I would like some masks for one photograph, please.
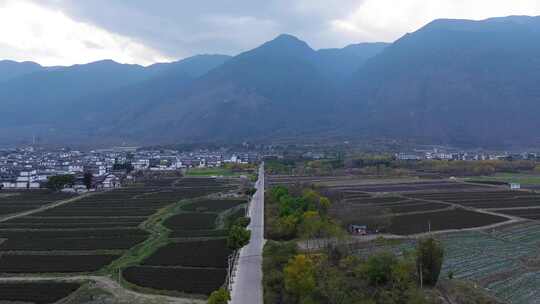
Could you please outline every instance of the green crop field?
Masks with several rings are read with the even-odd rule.
[[[470,181],[497,181],[511,183],[519,183],[525,185],[540,185],[540,174],[529,174],[507,173],[498,173],[492,176],[480,176],[468,178],[465,180]]]
[[[203,177],[204,176],[237,176],[241,175],[240,173],[236,173],[229,169],[223,168],[192,168],[194,169],[189,169],[186,173],[187,176],[191,176],[195,177],[199,176]]]
[[[486,231],[473,231],[444,234],[435,236],[443,243],[445,250],[445,256],[441,277],[447,277],[450,272],[454,278],[471,281],[483,287],[493,295],[508,303],[517,304],[536,303],[540,294],[537,287],[540,280],[540,272],[538,263],[538,247],[540,243],[540,223],[526,223],[515,226]],[[387,251],[399,254],[405,251],[415,250],[415,240],[404,240],[391,243],[384,243],[380,244],[374,243],[358,250],[358,255],[366,256],[374,252]]]

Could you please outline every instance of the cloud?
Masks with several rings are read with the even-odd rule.
[[[155,50],[135,41],[134,39],[110,32],[92,24],[76,21],[60,11],[50,9],[22,0],[0,0],[0,28],[3,29],[0,38],[0,55],[2,59],[22,60],[34,60],[45,65],[63,65],[89,62],[108,58],[124,63],[135,63],[148,64],[158,61],[164,61],[170,59]]]
[[[414,31],[435,19],[446,18],[481,20],[486,18],[514,15],[540,15],[540,1],[534,0],[417,0],[366,0],[351,13],[347,17],[338,19],[332,21],[334,30],[353,38],[369,41],[394,41],[406,33]]]
[[[35,0],[35,2],[61,11],[77,20],[81,20],[101,27],[124,36],[133,37],[171,57],[180,58],[199,53],[222,53],[234,55],[263,43],[282,33],[294,34],[311,43],[316,47],[344,45],[350,42],[339,38],[334,33],[328,34],[332,27],[328,21],[344,16],[360,4],[363,0],[340,0],[337,6],[335,0],[274,0],[264,1],[242,0],[208,0],[188,1],[166,0],[157,1],[137,0],[95,0],[91,1],[69,0]]]
[[[26,50],[28,41],[59,30],[62,34],[56,35],[55,44],[69,46],[61,53],[53,47],[42,48],[36,43],[31,50],[37,53],[42,52],[57,54],[57,59],[46,57],[46,61],[88,61],[88,59],[106,55],[119,61],[145,63],[170,59],[177,59],[201,53],[221,53],[234,55],[263,43],[282,33],[289,33],[297,36],[316,48],[338,47],[365,41],[394,41],[405,33],[413,31],[437,18],[459,18],[476,19],[517,14],[540,15],[540,1],[536,0],[332,0],[268,0],[264,1],[244,0],[163,0],[157,1],[138,0],[17,0],[17,2],[33,1],[33,12],[26,12],[28,17],[38,11],[56,15],[36,18],[42,21],[36,26],[31,26],[32,20],[10,20],[9,29],[13,23],[24,29],[20,34],[20,41],[14,46]],[[64,22],[52,28],[46,20],[57,17]],[[89,33],[94,39],[77,40],[71,36],[81,37],[81,33]],[[74,34],[66,33],[74,24],[77,29]],[[8,40],[1,37],[0,43],[9,44]]]

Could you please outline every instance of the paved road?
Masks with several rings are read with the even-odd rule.
[[[251,230],[251,239],[249,244],[245,247],[241,249],[236,277],[235,277],[232,289],[232,304],[263,304],[262,281],[262,252],[264,244],[264,163],[259,170],[259,178],[256,184],[257,191],[250,204],[249,215],[251,218],[251,223],[248,229]]]

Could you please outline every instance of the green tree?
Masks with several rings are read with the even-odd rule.
[[[90,172],[85,172],[83,178],[83,182],[87,189],[90,189],[92,186],[93,178],[93,174]]]
[[[248,217],[243,216],[241,217],[240,217],[235,220],[233,225],[240,226],[246,228],[248,227],[251,221],[252,220]]]
[[[374,287],[385,285],[391,282],[393,277],[393,272],[394,268],[398,262],[395,256],[389,253],[383,253],[370,256],[365,263],[360,266],[360,272],[362,277],[366,278],[370,286],[376,286]]]
[[[221,288],[211,293],[207,303],[210,304],[227,304],[231,299],[231,297],[229,291],[224,288]]]
[[[286,291],[295,297],[301,303],[305,303],[309,301],[316,286],[315,269],[314,263],[308,256],[300,254],[302,255],[296,255],[293,259],[292,258],[284,269],[284,282]]]
[[[417,247],[417,256],[416,265],[419,276],[422,285],[435,286],[438,280],[442,266],[443,262],[444,254],[444,250],[442,246],[438,241],[433,238],[429,238],[427,239],[419,240]]]
[[[251,233],[250,231],[243,227],[235,225],[230,229],[228,237],[227,242],[228,247],[233,250],[237,250],[243,247],[248,244],[250,239]]]
[[[46,186],[49,189],[53,191],[58,191],[66,187],[67,186],[73,186],[75,179],[73,175],[59,175],[55,176],[50,176],[47,181]]]

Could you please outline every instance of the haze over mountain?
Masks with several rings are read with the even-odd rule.
[[[254,49],[233,57],[218,55],[201,55],[177,62],[146,67],[103,61],[84,65],[46,69],[27,63],[16,64],[0,62],[0,104],[4,114],[0,126],[0,142],[12,142],[16,139],[38,135],[48,142],[114,142],[153,143],[187,141],[266,139],[319,134],[331,135],[417,139],[421,141],[479,146],[513,143],[531,145],[539,142],[535,130],[539,125],[536,118],[540,112],[540,17],[513,16],[479,21],[457,20],[437,20],[389,45],[383,43],[351,45],[342,49],[313,50],[308,44],[291,35],[282,35]]]
[[[0,82],[2,82],[22,76],[35,72],[40,71],[45,69],[38,64],[33,62],[18,62],[7,60],[0,60]]]

